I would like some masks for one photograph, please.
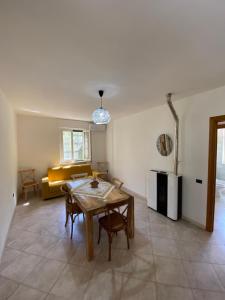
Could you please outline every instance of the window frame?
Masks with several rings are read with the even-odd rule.
[[[60,129],[60,163],[63,164],[73,163],[86,162],[91,162],[92,153],[91,150],[91,133],[89,129],[77,128],[73,128],[63,127],[61,128]],[[63,141],[63,131],[69,131],[72,133],[73,131],[77,131],[85,133],[89,134],[88,135],[88,158],[83,160],[75,160],[74,158],[71,160],[64,160],[64,156]],[[75,156],[74,155],[73,148],[73,135],[71,136],[72,148],[72,156]]]

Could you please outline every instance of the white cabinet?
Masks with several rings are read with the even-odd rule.
[[[147,205],[151,208],[168,217],[174,220],[180,219],[182,212],[182,176],[179,175],[177,176],[172,173],[165,172],[156,170],[150,170],[148,175],[147,192]]]
[[[148,176],[147,191],[147,205],[155,210],[157,210],[157,189],[156,191],[157,183],[157,173],[153,172],[149,172]]]

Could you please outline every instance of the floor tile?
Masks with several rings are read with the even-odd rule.
[[[193,297],[192,290],[188,288],[184,288],[180,287],[163,285],[161,284],[157,284],[157,300],[191,300],[195,299]]]
[[[113,271],[118,271],[122,269],[123,269],[127,262],[126,257],[128,257],[128,254],[126,250],[118,249],[112,249],[112,254],[111,261],[108,261],[108,251],[104,248],[100,250],[100,252],[95,256],[94,265],[95,271],[101,272],[110,271],[115,270]]]
[[[215,291],[221,291],[223,290],[222,286],[219,281],[215,272],[212,265],[210,264],[202,263],[184,262],[184,267],[187,274],[190,285],[192,288],[205,289]]]
[[[18,289],[17,289],[13,295],[8,298],[10,300],[44,300],[46,297],[48,295],[42,292],[22,285],[20,285]]]
[[[39,236],[36,234],[31,232],[25,231],[15,231],[17,232],[13,233],[13,237],[12,237],[8,240],[6,245],[13,248],[20,250],[23,250],[28,247],[32,245]],[[15,233],[15,237],[14,235]]]
[[[68,262],[71,260],[75,253],[77,246],[78,243],[76,241],[69,239],[62,239],[60,240],[50,248],[48,250],[46,257],[53,259],[59,260],[64,262]]]
[[[152,210],[149,211],[151,212],[149,218],[150,223],[153,223],[166,225],[170,225],[173,221],[172,221],[168,218]]]
[[[104,272],[100,273],[95,271],[88,285],[88,287],[85,293],[84,299],[87,300],[96,300],[94,299],[103,300],[115,300],[120,299],[120,296],[122,284],[122,275],[118,273],[111,271],[113,272]]]
[[[86,290],[88,286],[88,284],[92,276],[93,272],[80,266],[68,264],[64,270],[61,274],[59,278],[56,282],[51,291],[52,294],[63,297],[68,298],[72,298],[75,294],[77,298],[78,299],[83,299]]]
[[[155,279],[155,272],[154,259],[152,254],[147,252],[144,252],[140,249],[136,251],[131,251],[127,253],[125,252],[123,257],[121,257],[121,262],[119,266],[117,266],[116,270],[120,272],[128,274],[131,276],[144,281],[154,281]]]
[[[199,240],[198,234],[197,233],[194,229],[193,226],[189,226],[189,224],[187,223],[183,223],[177,222],[179,223],[175,223],[173,227],[174,238],[180,241],[193,241],[198,242]]]
[[[42,256],[46,256],[50,248],[57,244],[58,239],[52,236],[48,236],[42,235],[44,236],[39,235],[39,237],[35,239],[32,244],[25,248],[23,250],[29,253],[38,255]]]
[[[47,298],[44,300],[73,300],[71,299],[66,298],[59,296],[57,296],[52,294],[48,294]]]
[[[179,250],[179,251],[181,258],[187,261],[212,263],[212,261],[211,257],[209,253],[209,244],[205,243],[202,243],[194,241],[180,241],[177,243]]]
[[[72,264],[78,265],[84,267],[85,267],[91,270],[94,270],[95,266],[96,258],[101,248],[95,247],[95,259],[92,261],[88,261],[86,255],[86,245],[77,241],[75,241],[74,247],[75,251],[74,254],[69,261],[71,265]]]
[[[174,236],[173,229],[169,226],[168,225],[152,223],[150,227],[150,235],[153,237],[170,238],[174,238]]]
[[[155,255],[164,256],[172,258],[180,258],[180,255],[177,243],[175,240],[162,238],[152,237],[153,250],[153,254]]]
[[[121,300],[131,299],[136,300],[143,300],[147,299],[156,300],[156,290],[155,283],[151,282],[144,281],[134,278],[133,277],[124,275],[122,279],[122,281]]]
[[[193,290],[194,300],[224,300],[225,298],[225,293],[215,292],[210,291],[198,290],[194,289],[196,290]]]
[[[19,282],[22,282],[25,278],[34,268],[41,260],[41,257],[25,253],[21,253],[20,255],[16,257],[16,259],[12,262],[6,267],[6,269],[5,267],[1,273],[3,277],[4,276],[10,279],[15,280]]]
[[[23,284],[24,284],[37,289],[48,293],[53,286],[62,271],[65,266],[65,264],[61,262],[54,260],[43,258],[41,262],[27,275],[23,282]]]
[[[18,250],[7,247],[6,247],[4,251],[1,259],[0,268],[0,274],[2,270],[3,272],[3,268],[4,270],[8,265],[14,261],[15,261],[16,257],[20,255],[21,253],[21,251],[18,251]]]
[[[123,299],[192,300],[194,295],[195,299],[224,299],[225,283],[224,275],[225,259],[225,233],[221,228],[221,219],[216,218],[215,229],[213,233],[208,233],[183,220],[174,222],[152,210],[146,208],[146,202],[135,198],[135,238],[130,240],[130,250],[127,250],[125,234],[121,232],[113,238],[112,251],[112,261],[108,263],[108,244],[107,235],[103,233],[100,245],[97,244],[98,230],[98,220],[94,217],[94,241],[95,259],[89,263],[86,258],[85,235],[85,228],[82,216],[75,221],[73,241],[70,240],[70,224],[65,228],[64,223],[65,219],[64,198],[53,199],[49,201],[43,201],[37,198],[31,198],[29,207],[17,206],[5,249],[0,266],[0,294],[4,295],[9,288],[12,292],[15,299],[42,299],[43,294],[47,300],[85,299]],[[103,286],[108,288],[102,289]]]
[[[16,289],[18,288],[19,284],[14,281],[8,279],[1,276],[0,277],[0,300],[4,300],[13,294]]]
[[[215,270],[220,282],[225,290],[225,265],[213,265],[214,270]]]
[[[218,264],[225,264],[225,245],[210,245],[209,249],[208,250],[208,254],[210,257],[211,262]]]
[[[157,283],[162,283],[170,285],[174,285],[184,287],[188,287],[189,285],[187,277],[184,270],[182,262],[179,260],[164,257],[156,256],[155,257],[156,279]]]

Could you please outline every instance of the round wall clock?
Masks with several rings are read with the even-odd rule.
[[[156,145],[157,145],[158,152],[163,156],[167,156],[172,152],[173,148],[173,142],[171,138],[168,134],[162,134],[158,137],[157,141]]]

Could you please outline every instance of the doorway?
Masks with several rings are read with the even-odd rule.
[[[213,117],[210,118],[209,137],[209,149],[208,172],[208,191],[207,206],[206,229],[207,231],[212,232],[215,226],[225,226],[225,115],[221,116]]]
[[[225,128],[218,128],[217,131],[217,157],[216,178],[216,182],[215,203],[215,209],[214,224],[214,228],[217,229],[224,228],[225,230]]]

